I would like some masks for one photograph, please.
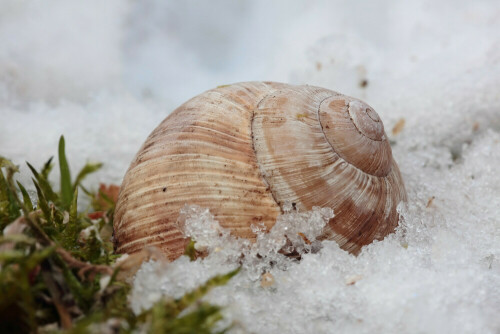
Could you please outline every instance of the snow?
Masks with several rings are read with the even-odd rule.
[[[39,167],[56,151],[59,135],[65,134],[67,154],[74,173],[88,159],[105,162],[105,168],[88,182],[120,182],[132,158],[149,133],[176,106],[207,89],[236,81],[267,80],[323,86],[366,101],[381,117],[409,193],[408,205],[400,208],[403,218],[396,233],[363,249],[358,257],[348,254],[329,241],[317,244],[297,262],[277,254],[266,236],[255,246],[199,226],[217,225],[210,213],[200,208],[186,207],[186,233],[197,237],[210,255],[206,259],[190,262],[185,256],[170,264],[146,263],[137,275],[130,301],[137,312],[164,294],[177,297],[218,273],[224,273],[239,265],[241,252],[247,254],[244,270],[223,287],[212,290],[207,300],[225,306],[226,324],[233,323],[232,333],[363,333],[374,332],[399,333],[499,333],[500,327],[500,126],[500,5],[497,1],[422,0],[407,2],[388,0],[364,2],[340,1],[198,1],[166,2],[158,0],[134,1],[29,1],[7,0],[0,2],[0,153],[21,165],[23,183],[30,183],[26,160]],[[319,211],[293,213],[281,218],[313,241],[316,231],[304,227],[310,219],[322,224]],[[391,129],[404,118],[404,128],[399,132]],[[273,236],[280,239],[285,232],[277,228]],[[255,256],[257,249],[268,254],[261,258]],[[295,241],[307,249],[302,237]]]

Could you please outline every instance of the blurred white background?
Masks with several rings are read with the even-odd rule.
[[[147,0],[143,1],[98,0],[78,1],[56,0],[35,1],[1,0],[0,6],[0,153],[20,163],[27,159],[39,165],[54,152],[59,135],[66,134],[70,154],[79,152],[71,161],[88,158],[106,161],[106,177],[119,181],[133,155],[149,132],[173,109],[189,98],[215,86],[241,81],[270,80],[322,86],[364,99],[375,107],[390,126],[392,120],[390,106],[417,95],[440,94],[445,98],[449,87],[462,85],[462,90],[497,84],[500,53],[500,6],[498,1],[441,1],[425,0],[406,2],[384,0],[364,2],[342,1],[180,1]]]

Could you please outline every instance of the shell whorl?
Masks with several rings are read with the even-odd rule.
[[[327,140],[331,145],[333,150],[343,159],[366,173],[377,176],[387,176],[392,167],[392,154],[390,146],[385,135],[383,124],[378,115],[372,108],[363,102],[344,96],[338,96],[325,99],[319,107],[319,117],[321,126]]]
[[[186,241],[176,223],[181,208],[186,203],[209,208],[221,225],[237,236],[253,239],[252,224],[263,223],[266,228],[271,228],[285,203],[295,203],[300,210],[310,210],[313,206],[332,207],[335,213],[324,232],[323,237],[337,241],[342,248],[355,253],[364,245],[393,231],[398,221],[397,204],[406,198],[404,186],[385,134],[382,122],[374,110],[363,102],[323,88],[266,82],[251,82],[232,85],[208,91],[190,100],[177,109],[158,126],[145,142],[125,175],[115,213],[115,239],[118,252],[133,253],[149,245],[159,246],[171,260],[181,255]]]

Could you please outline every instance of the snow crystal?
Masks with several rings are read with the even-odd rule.
[[[279,216],[275,224],[268,233],[264,227],[253,225],[252,229],[256,236],[255,243],[243,238],[237,238],[231,235],[229,230],[222,228],[210,213],[208,209],[204,209],[194,205],[187,205],[180,211],[179,226],[186,236],[194,241],[196,250],[208,253],[208,258],[219,263],[231,262],[240,264],[248,277],[252,280],[258,280],[263,272],[270,270],[273,266],[286,270],[291,260],[285,255],[294,252],[299,256],[320,249],[321,244],[316,238],[321,235],[323,228],[333,216],[333,209],[315,207],[311,212],[298,212],[290,207],[289,211]]]
[[[255,225],[256,243],[234,238],[218,224],[208,210],[187,205],[183,211],[183,229],[208,256],[192,262],[185,256],[171,263],[146,262],[137,274],[130,300],[136,313],[163,296],[178,297],[215,275],[243,265],[243,270],[225,286],[216,288],[205,298],[224,307],[226,324],[233,324],[231,333],[500,333],[500,34],[500,5],[498,1],[419,0],[410,2],[387,0],[364,2],[318,0],[313,2],[267,1],[261,0],[233,2],[215,0],[202,4],[196,1],[168,2],[158,0],[69,2],[61,0],[33,1],[8,0],[0,3],[0,154],[21,165],[21,181],[28,185],[30,178],[25,159],[39,167],[56,152],[58,136],[65,134],[67,154],[73,173],[89,159],[105,162],[105,168],[90,180],[119,183],[135,153],[150,132],[173,109],[187,99],[217,85],[250,80],[268,80],[323,86],[366,101],[380,116],[405,182],[409,202],[399,207],[402,218],[396,233],[363,248],[357,257],[342,250],[332,241],[314,241],[325,221],[332,213],[319,208],[311,212],[286,212],[268,235]],[[300,253],[300,261],[282,254],[293,249]]]

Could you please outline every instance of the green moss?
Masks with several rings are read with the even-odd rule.
[[[110,237],[112,229],[114,201],[105,191],[92,192],[80,185],[86,176],[98,170],[103,164],[86,164],[72,181],[69,164],[66,158],[64,138],[60,138],[58,154],[61,189],[55,191],[49,181],[49,176],[52,169],[52,158],[47,161],[38,172],[31,164],[27,164],[33,174],[33,184],[37,193],[37,202],[33,203],[25,187],[13,178],[19,168],[6,158],[0,157],[0,333],[36,333],[40,332],[93,333],[111,329],[118,333],[128,333],[140,330],[152,333],[211,333],[216,323],[222,318],[220,307],[201,302],[202,297],[212,288],[226,283],[237,271],[214,277],[201,286],[177,300],[167,299],[159,301],[149,310],[138,316],[134,315],[127,302],[130,285],[117,279],[118,269],[113,269],[112,264],[120,256],[114,253]],[[78,211],[78,196],[79,188],[92,198],[92,206],[83,211]],[[194,258],[194,243],[190,243],[185,252]],[[88,211],[100,211],[90,217],[100,217],[95,219],[89,218]],[[109,282],[102,288],[101,283],[106,275]]]

